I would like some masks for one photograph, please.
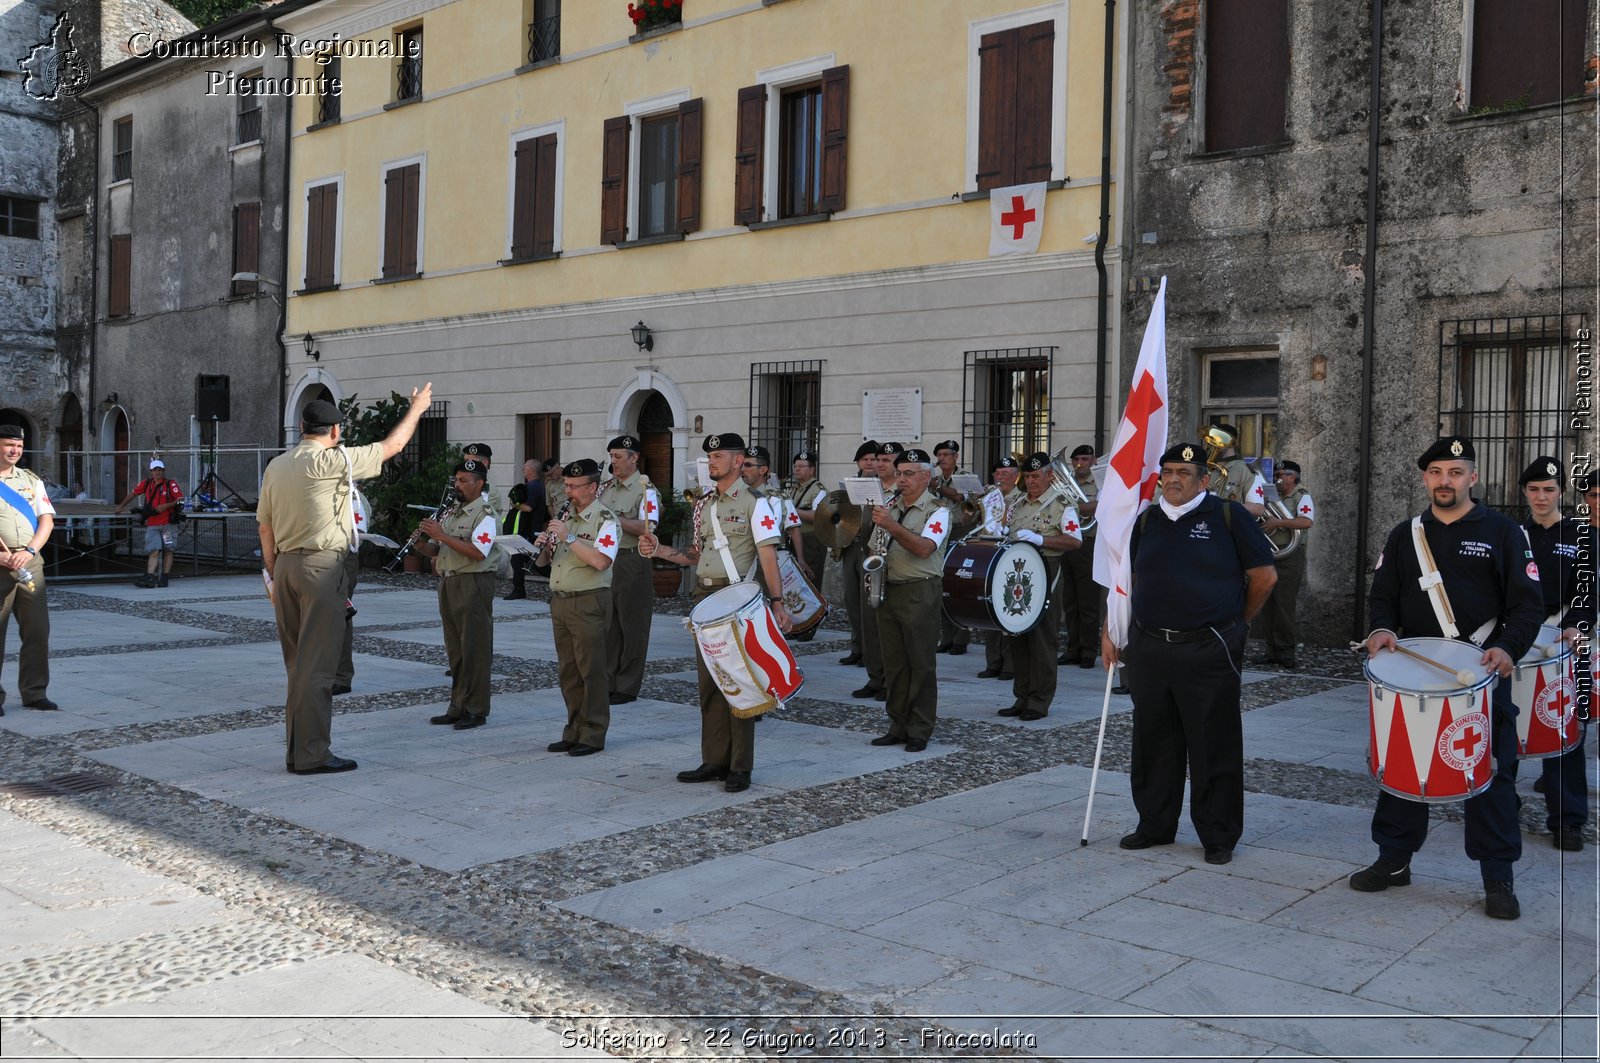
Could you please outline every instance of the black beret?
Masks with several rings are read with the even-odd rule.
[[[1276,463],[1276,468],[1281,471],[1294,474],[1298,478],[1302,473],[1301,468],[1298,463],[1291,460],[1281,460]]]
[[[892,456],[897,455],[903,452],[905,448],[899,442],[883,442],[878,445],[877,454],[881,456],[886,455]]]
[[[733,450],[744,451],[746,444],[742,437],[737,434],[730,433],[719,435],[715,434],[707,436],[703,442],[702,448],[705,453],[709,453],[720,450]]]
[[[1093,457],[1096,453],[1093,447],[1087,444],[1082,444],[1072,450],[1069,456],[1071,458],[1076,458],[1082,456],[1089,456]]]
[[[878,443],[874,440],[866,440],[857,449],[854,460],[858,461],[864,457],[875,456],[878,452]]]
[[[998,458],[994,465],[994,469],[1007,468],[1019,468],[1019,464],[1015,458],[1009,455]]]
[[[1555,458],[1547,456],[1539,456],[1522,473],[1518,482],[1520,486],[1530,482],[1548,480],[1554,480],[1560,490],[1565,490],[1566,485],[1564,469],[1561,462]]]
[[[492,458],[492,449],[488,444],[480,443],[473,443],[468,445],[464,448],[463,453],[469,456],[488,459]]]
[[[758,445],[746,447],[745,452],[746,456],[755,460],[761,464],[770,466],[771,462],[770,452],[766,447]]]
[[[546,458],[541,465],[541,470],[546,472],[561,465],[559,459],[555,458]]]
[[[1475,461],[1475,451],[1470,440],[1462,436],[1448,436],[1439,439],[1426,450],[1417,460],[1418,468],[1425,471],[1430,463],[1437,461],[1447,461],[1458,460]]]
[[[920,463],[931,464],[932,460],[925,450],[911,448],[904,451],[895,458],[895,465]]]
[[[302,414],[302,424],[307,427],[321,427],[339,424],[342,418],[336,405],[326,400],[318,399],[308,404]]]
[[[620,449],[632,451],[636,453],[640,451],[640,443],[634,436],[624,434],[613,439],[607,444],[607,450]]]
[[[562,472],[565,477],[599,477],[601,470],[599,465],[594,459],[582,458],[572,461],[564,466]]]
[[[958,441],[951,439],[940,442],[933,447],[934,451],[944,450],[948,450],[956,453],[960,453],[960,445]]]
[[[793,461],[797,462],[804,461],[814,466],[818,464],[817,456],[815,452],[808,450],[802,450],[794,455]]]
[[[12,424],[0,425],[0,439],[25,439],[22,427]]]
[[[1029,455],[1022,465],[1023,471],[1037,471],[1049,469],[1051,465],[1051,458],[1049,454],[1041,451]]]
[[[1577,481],[1576,487],[1580,493],[1586,493],[1595,487],[1600,480],[1600,471],[1590,471]]]
[[[1203,470],[1206,466],[1205,449],[1197,444],[1184,442],[1174,445],[1161,455],[1158,465],[1165,465],[1171,463],[1189,463],[1195,465]]]
[[[472,459],[467,459],[454,466],[453,473],[467,472],[481,479],[486,478],[486,467],[482,462]]]

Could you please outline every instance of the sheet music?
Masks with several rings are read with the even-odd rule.
[[[366,532],[359,532],[358,539],[362,542],[369,542],[381,547],[389,549],[399,549],[400,544],[393,540],[381,534]]]
[[[965,496],[983,491],[983,483],[978,476],[968,473],[958,473],[950,478],[950,486]]]
[[[881,506],[885,498],[880,480],[875,477],[849,477],[840,482],[852,504]]]
[[[504,548],[508,554],[517,555],[532,555],[536,552],[532,542],[520,535],[513,534],[495,535],[494,543]]]

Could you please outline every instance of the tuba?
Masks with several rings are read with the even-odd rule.
[[[1228,469],[1220,460],[1222,453],[1236,443],[1233,434],[1216,425],[1210,425],[1205,428],[1203,437],[1207,448],[1207,464],[1211,477],[1210,492],[1219,496],[1225,493],[1228,483]],[[1303,532],[1298,529],[1288,529],[1289,539],[1282,545],[1274,541],[1271,533],[1266,533],[1271,544],[1275,560],[1289,556],[1299,548]],[[1264,513],[1256,518],[1258,525],[1269,519],[1291,520],[1295,517],[1283,505],[1280,499],[1275,498],[1264,502]]]
[[[863,596],[869,606],[875,609],[881,606],[885,596],[885,556],[890,544],[890,535],[886,530],[874,527],[868,542],[868,554],[862,561],[863,583]],[[900,494],[898,490],[887,495],[883,502],[884,509],[892,506],[898,499]]]
[[[1279,529],[1265,531],[1272,548],[1274,560],[1286,558],[1291,555],[1300,547],[1303,534],[1301,529]],[[1264,504],[1265,512],[1258,522],[1263,522],[1267,519],[1291,520],[1295,518],[1295,514],[1289,511],[1280,496],[1268,499]],[[1287,533],[1289,537],[1287,542],[1280,545],[1276,537]]]
[[[1069,448],[1064,446],[1053,456],[1050,466],[1052,477],[1049,491],[1074,506],[1079,507],[1089,504],[1090,500],[1072,472],[1069,454]],[[1091,518],[1080,522],[1080,533],[1086,537],[1094,528],[1095,520]]]

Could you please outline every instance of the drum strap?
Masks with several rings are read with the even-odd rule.
[[[1425,536],[1422,519],[1418,516],[1413,518],[1411,525],[1414,548],[1421,572],[1418,582],[1433,609],[1442,633],[1449,638],[1459,638],[1460,634],[1442,577]],[[1481,646],[1495,626],[1496,620],[1492,617],[1471,634],[1470,640],[1473,644]]]
[[[707,507],[705,520],[709,521],[713,532],[713,537],[710,545],[717,550],[727,579],[733,582],[738,582],[740,577],[728,548],[729,542],[721,527],[718,515],[718,501],[713,499]]]

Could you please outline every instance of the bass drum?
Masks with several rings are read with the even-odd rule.
[[[1043,617],[1049,601],[1048,570],[1041,552],[1031,544],[977,538],[952,547],[945,561],[943,572],[943,600],[946,614],[956,623],[968,628],[998,631],[1008,635],[1020,635],[1032,629]]]

